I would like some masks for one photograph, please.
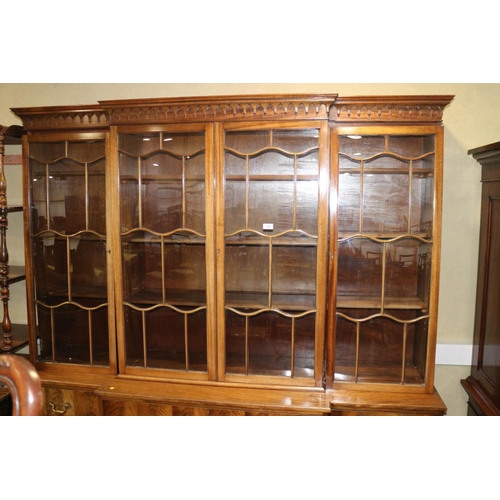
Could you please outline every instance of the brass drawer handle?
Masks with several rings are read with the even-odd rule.
[[[48,403],[54,413],[63,415],[64,414],[68,411],[67,410],[71,408],[71,404],[67,402],[66,402],[61,410],[56,409],[55,407],[55,403],[51,401],[48,402]]]

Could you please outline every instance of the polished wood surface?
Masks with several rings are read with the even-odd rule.
[[[439,268],[443,140],[442,115],[452,96],[343,96],[339,95],[290,95],[218,96],[101,101],[95,105],[14,109],[27,132],[23,145],[25,197],[25,230],[31,355],[41,374],[47,391],[70,391],[54,402],[55,414],[75,414],[75,394],[89,402],[76,405],[90,414],[300,414],[361,413],[444,414],[442,401],[434,396],[434,367]],[[426,402],[413,408],[407,397]]]
[[[331,404],[332,415],[339,416],[344,415],[361,416],[365,415],[370,416],[440,416],[446,414],[446,407],[436,390],[429,394],[405,394],[385,392],[375,393],[371,392],[340,390],[332,393]]]
[[[500,301],[500,282],[497,278],[500,274],[500,144],[498,142],[470,150],[469,153],[478,161],[482,168],[481,176],[482,188],[481,217],[479,249],[479,258],[473,352],[471,374],[466,380],[462,380],[462,385],[469,397],[470,414],[483,415],[500,415],[500,360],[498,356],[500,345],[500,311],[498,305]]]
[[[103,384],[94,390],[90,388],[69,390],[67,380],[55,385],[55,381],[45,382],[45,415],[159,416],[318,416],[322,415],[377,416],[401,415],[406,416],[437,416],[446,414],[446,407],[440,397],[435,391],[431,394],[385,393],[377,391],[322,390],[314,389],[270,389],[265,387],[215,386],[208,384],[148,382],[146,391],[145,381],[118,379],[106,376],[99,381]]]
[[[24,358],[14,354],[0,355],[0,383],[5,385],[12,398],[12,416],[36,416],[41,415],[43,401],[41,380],[37,372],[31,363]]]
[[[43,391],[44,395],[43,416],[97,416],[101,415],[98,398],[91,392],[74,389],[69,389],[48,387],[44,387]]]

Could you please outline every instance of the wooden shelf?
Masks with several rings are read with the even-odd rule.
[[[340,364],[336,364],[335,371],[335,382],[361,383],[374,384],[378,383],[385,384],[420,385],[424,383],[421,375],[418,371],[416,367],[410,364],[406,364],[405,369],[404,384],[401,380],[402,374],[402,366],[400,363],[394,364],[386,363],[382,365],[379,364],[373,363],[363,363],[358,369],[357,381],[354,376],[354,366],[343,366]]]
[[[12,340],[11,349],[7,352],[14,353],[20,350],[28,345],[28,340],[29,334],[27,325],[19,324],[13,324],[11,330]],[[2,347],[3,345],[3,331],[2,333]],[[2,352],[0,349],[0,353]]]
[[[366,296],[358,295],[337,295],[337,308],[344,309],[376,309],[380,310],[382,306],[381,297]],[[413,310],[423,310],[427,309],[425,303],[417,297],[386,296],[384,302],[384,309]]]
[[[249,246],[268,246],[272,238],[272,246],[288,246],[311,247],[317,247],[317,238],[304,235],[302,235],[295,237],[287,235],[279,236],[269,234],[269,236],[257,234],[240,233],[238,235],[226,237],[225,242],[226,245],[234,245],[238,246],[242,245]]]
[[[313,294],[285,294],[273,293],[272,298],[271,309],[278,309],[284,311],[314,311],[316,306],[315,301],[317,297]],[[249,309],[256,310],[268,308],[268,293],[246,292],[245,293],[228,290],[226,292],[226,308],[230,307],[240,310]]]
[[[298,311],[302,312],[309,311],[313,312],[316,306],[315,302],[316,298],[314,294],[279,294],[273,293],[271,308],[286,311]],[[268,297],[267,293],[226,291],[226,308],[234,308],[240,310],[259,310],[268,308]],[[165,304],[181,307],[202,307],[206,305],[206,291],[193,289],[180,290],[169,289],[165,291]],[[142,308],[147,308],[157,304],[162,305],[162,289],[155,289],[143,290],[125,298],[126,303]]]
[[[205,237],[193,235],[180,234],[176,235],[164,236],[162,241],[166,244],[177,244],[200,245],[204,245],[206,242]],[[127,236],[122,236],[122,243],[156,244],[160,244],[162,240],[162,237],[151,233],[146,229],[141,229],[151,235],[151,237],[134,237],[130,238]],[[125,260],[128,260],[137,254],[126,253],[130,256]]]
[[[339,170],[340,174],[360,174],[362,170],[364,174],[375,174],[373,175],[384,174],[386,175],[391,174],[410,174],[410,168],[375,168],[365,167],[361,170],[360,168],[350,168],[340,168]],[[413,168],[411,171],[412,175],[420,175],[423,177],[431,177],[434,173],[434,169],[426,168]]]
[[[424,232],[416,231],[411,233],[405,232],[384,232],[376,233],[372,232],[366,233],[362,233],[351,231],[339,231],[338,236],[338,241],[341,242],[353,237],[371,239],[390,240],[403,237],[408,238],[414,238],[431,239],[432,235],[428,232]]]
[[[246,181],[247,179],[250,181],[294,181],[295,179],[298,181],[318,181],[319,177],[318,175],[306,175],[302,174],[295,176],[292,174],[287,175],[283,174],[262,174],[260,175],[257,174],[253,175],[248,175],[248,177],[245,175],[228,175],[224,178],[229,181]]]
[[[157,182],[166,182],[173,181],[177,182],[190,181],[205,181],[205,175],[187,175],[183,176],[177,175],[154,175],[148,174],[146,175],[141,175],[140,178],[143,183],[152,181]],[[120,182],[122,183],[130,181],[135,181],[136,183],[139,179],[138,176],[134,175],[120,175]]]
[[[187,289],[183,290],[177,289],[167,289],[165,292],[165,304],[181,307],[202,307],[207,305],[206,290],[192,289]],[[125,296],[124,300],[127,304],[142,308],[148,308],[156,304],[163,305],[162,300],[162,290],[158,288],[156,289],[152,289],[142,290],[129,296]]]
[[[25,280],[26,276],[25,271],[25,267],[23,266],[9,266],[8,283],[9,285],[18,282]]]
[[[76,285],[71,286],[71,297],[73,302],[78,302],[79,299],[92,300],[101,300],[104,305],[107,301],[108,297],[107,292],[107,287],[103,285],[88,286]],[[40,289],[36,292],[39,298],[44,298],[47,303],[47,299],[60,299],[56,303],[67,300],[68,294],[67,288],[59,289],[51,288],[49,289]],[[50,300],[50,305],[54,305],[54,300]]]
[[[24,207],[22,206],[10,206],[8,207],[7,208],[7,213],[9,213],[22,212]]]

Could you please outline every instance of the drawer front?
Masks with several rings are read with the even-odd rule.
[[[99,403],[99,399],[90,391],[44,387],[44,396],[43,415],[50,416],[99,416],[101,413]]]
[[[263,412],[253,411],[247,411],[239,409],[227,408],[219,408],[217,409],[199,406],[194,406],[172,405],[161,403],[152,403],[131,401],[103,400],[103,412],[105,416],[267,416],[278,415],[278,413],[262,411]]]

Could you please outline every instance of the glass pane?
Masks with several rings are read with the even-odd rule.
[[[368,300],[373,307],[381,307],[382,291],[383,255],[383,244],[366,238],[354,238],[338,243],[338,280],[337,285],[338,307],[357,307],[357,303],[364,306]]]
[[[85,166],[72,160],[66,159],[60,161],[53,165],[49,165],[49,179],[48,208],[49,228],[56,231],[70,234],[86,229],[86,196],[85,173]]]
[[[239,132],[233,132],[229,131],[225,133],[225,148],[230,149],[243,154],[251,154],[270,146],[271,142],[269,131]]]
[[[49,164],[53,163],[57,160],[66,157],[66,149],[67,145],[66,141],[59,141],[61,142],[41,143],[33,142],[29,144],[30,157],[43,164]]]
[[[388,317],[379,316],[365,321],[357,321],[351,317],[352,310],[342,310],[343,316],[338,316],[337,320],[335,372],[335,379],[341,381],[373,383],[422,384],[425,376],[425,364],[427,336],[427,318],[413,323],[414,314],[407,311],[405,321],[395,321]],[[363,311],[357,310],[352,315],[360,315],[366,318],[372,317],[374,311],[368,309]]]
[[[91,233],[81,233],[81,235],[73,238],[68,239],[71,269],[70,275],[73,299],[76,300],[78,295],[92,294],[97,292],[96,287],[102,287],[101,294],[105,292],[107,280],[106,253],[106,245],[104,240],[97,238]]]
[[[253,315],[239,315],[229,310],[226,314],[226,372],[230,374],[257,375],[268,375],[292,377],[312,377],[314,373],[314,343],[315,315],[311,314],[300,318],[289,317],[273,312],[265,312]]]
[[[432,238],[434,210],[434,179],[432,173],[422,173],[420,174],[415,174],[412,178],[411,207],[412,207],[411,216],[411,233],[426,238]]]
[[[160,138],[160,133],[145,133],[143,134],[119,134],[118,139],[118,149],[132,156],[144,156],[161,149]]]
[[[428,310],[428,303],[430,288],[431,252],[431,245],[411,238],[404,238],[396,241],[387,243],[386,248],[387,252],[385,282],[386,303],[404,302],[407,308],[411,307],[423,310]]]
[[[205,247],[203,239],[198,239],[189,234],[176,233],[170,237],[158,237],[146,231],[133,233],[129,236],[123,238],[124,296],[126,300],[137,304],[145,301],[155,303],[161,303],[165,302],[178,305],[203,304],[206,300],[206,278]]]
[[[226,234],[232,234],[239,230],[247,228],[247,214],[246,207],[247,201],[246,196],[246,182],[227,180],[225,184],[225,230]]]
[[[370,136],[348,135],[348,136],[339,136],[339,152],[345,155],[359,159],[366,159],[386,150],[386,141],[385,136]]]
[[[142,227],[163,233],[173,231],[183,226],[182,195],[182,180],[174,180],[172,181],[148,181],[144,183],[142,192],[143,206],[142,210],[143,218]]]
[[[48,228],[47,217],[47,201],[46,197],[47,183],[47,169],[45,165],[41,164],[34,160],[29,160],[30,180],[31,197],[32,201],[31,210],[32,233],[35,234]]]
[[[435,139],[434,135],[426,136],[392,136],[388,136],[388,151],[408,158],[416,158],[423,155],[435,152]]]
[[[273,131],[273,146],[292,153],[303,153],[318,147],[319,133],[318,129],[308,129],[306,130],[277,130]]]
[[[409,179],[407,175],[399,175],[365,174],[363,180],[363,233],[383,233],[381,234],[407,232],[408,228],[409,198]]]
[[[88,165],[88,170],[89,174],[88,183],[88,229],[103,235],[106,234],[106,202],[105,179],[105,160],[100,160]]]
[[[179,177],[182,175],[183,165],[183,157],[170,154],[170,153],[164,152],[155,154],[142,158],[140,162],[141,168],[141,173],[143,176],[166,175],[171,175]]]
[[[50,310],[40,305],[37,308],[37,332],[40,339],[38,357],[39,361],[48,361],[64,363],[103,365],[109,364],[109,353],[107,312],[107,307],[97,307],[99,302],[90,299],[85,301],[83,307],[67,304]]]
[[[125,325],[127,360],[129,366],[187,371],[196,371],[207,372],[206,310],[190,313],[181,313],[165,307],[161,307],[150,311],[139,311],[125,306]]]
[[[316,181],[297,181],[296,206],[296,229],[301,230],[311,235],[318,235],[318,223],[317,219],[318,207],[318,182]]]
[[[58,236],[51,232],[44,232],[40,235],[32,238],[32,247],[34,256],[33,260],[36,280],[35,281],[37,299],[45,302],[49,300],[49,297],[60,297],[60,302],[66,301],[68,297],[67,243],[65,238]]]
[[[245,244],[249,240],[255,239],[258,243],[258,239],[253,234],[245,238],[245,233],[241,233],[236,237],[231,239],[230,244],[226,245],[225,275],[226,281],[226,304],[231,307],[267,307],[268,303],[269,283],[269,245],[263,244]]]
[[[360,222],[361,183],[359,174],[345,172],[340,174],[338,181],[338,227],[339,233],[350,233],[354,234],[361,233]]]
[[[291,238],[279,237],[274,240],[272,260],[272,307],[283,309],[293,308],[297,310],[315,309],[316,279],[316,246],[313,239],[297,237],[297,246],[288,246],[291,242]],[[304,246],[299,246],[302,239]],[[306,246],[308,242],[311,246]]]
[[[249,156],[249,176],[262,175],[293,175],[294,171],[294,157],[282,152],[269,151],[260,153],[254,156]]]
[[[83,163],[94,163],[100,160],[105,160],[105,142],[101,140],[97,141],[86,141],[84,142],[68,141],[68,157]]]
[[[261,232],[267,229],[263,226],[271,224],[273,228],[272,231],[276,234],[294,228],[294,222],[293,218],[294,212],[294,181],[250,181],[249,185],[248,218],[248,227],[246,228]]]

